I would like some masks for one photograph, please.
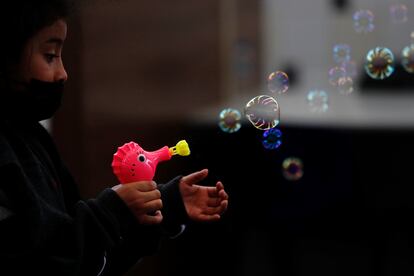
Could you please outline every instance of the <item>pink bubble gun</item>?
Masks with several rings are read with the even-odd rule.
[[[181,140],[173,147],[165,146],[155,151],[150,152],[145,150],[135,142],[129,142],[118,148],[117,152],[113,155],[113,160],[111,165],[114,173],[120,182],[120,183],[124,184],[137,181],[152,180],[155,174],[156,168],[159,162],[170,160],[173,155],[188,156],[190,152],[189,146],[185,140]]]

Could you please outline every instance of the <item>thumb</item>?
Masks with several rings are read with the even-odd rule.
[[[199,171],[198,171],[183,177],[182,180],[184,182],[188,185],[191,185],[199,182],[206,178],[208,174],[208,169],[204,169]]]

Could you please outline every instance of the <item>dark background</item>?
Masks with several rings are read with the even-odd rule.
[[[283,127],[283,145],[276,151],[265,150],[261,145],[257,130],[247,126],[235,135],[223,134],[215,126],[190,128],[193,135],[188,136],[194,154],[186,160],[175,160],[189,168],[209,167],[212,183],[218,179],[223,180],[230,195],[230,208],[221,222],[209,225],[189,225],[185,234],[173,241],[167,241],[162,251],[150,260],[154,266],[161,262],[160,275],[350,275],[413,275],[413,229],[411,221],[413,214],[413,191],[410,160],[414,150],[412,143],[414,132],[404,131],[311,128],[301,127]],[[300,157],[304,165],[304,176],[297,181],[286,180],[281,174],[281,164],[285,158],[292,156]],[[156,275],[153,270],[149,275]]]

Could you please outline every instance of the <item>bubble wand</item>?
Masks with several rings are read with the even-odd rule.
[[[159,162],[170,160],[173,155],[187,156],[191,153],[188,144],[185,140],[181,140],[175,146],[171,147],[165,146],[155,151],[150,152],[145,150],[135,142],[129,142],[118,148],[117,152],[113,155],[113,160],[111,165],[114,173],[120,182],[120,183],[124,184],[137,181],[152,180],[155,174],[156,168]]]

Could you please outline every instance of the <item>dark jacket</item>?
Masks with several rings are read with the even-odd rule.
[[[142,257],[156,252],[162,237],[175,234],[180,231],[180,225],[187,218],[178,187],[179,176],[166,184],[158,186],[162,194],[164,222],[162,226],[141,226],[125,204],[110,187],[102,191],[95,199],[81,200],[75,181],[64,165],[48,132],[40,123],[19,123],[2,120],[0,124],[0,275],[122,275]]]

